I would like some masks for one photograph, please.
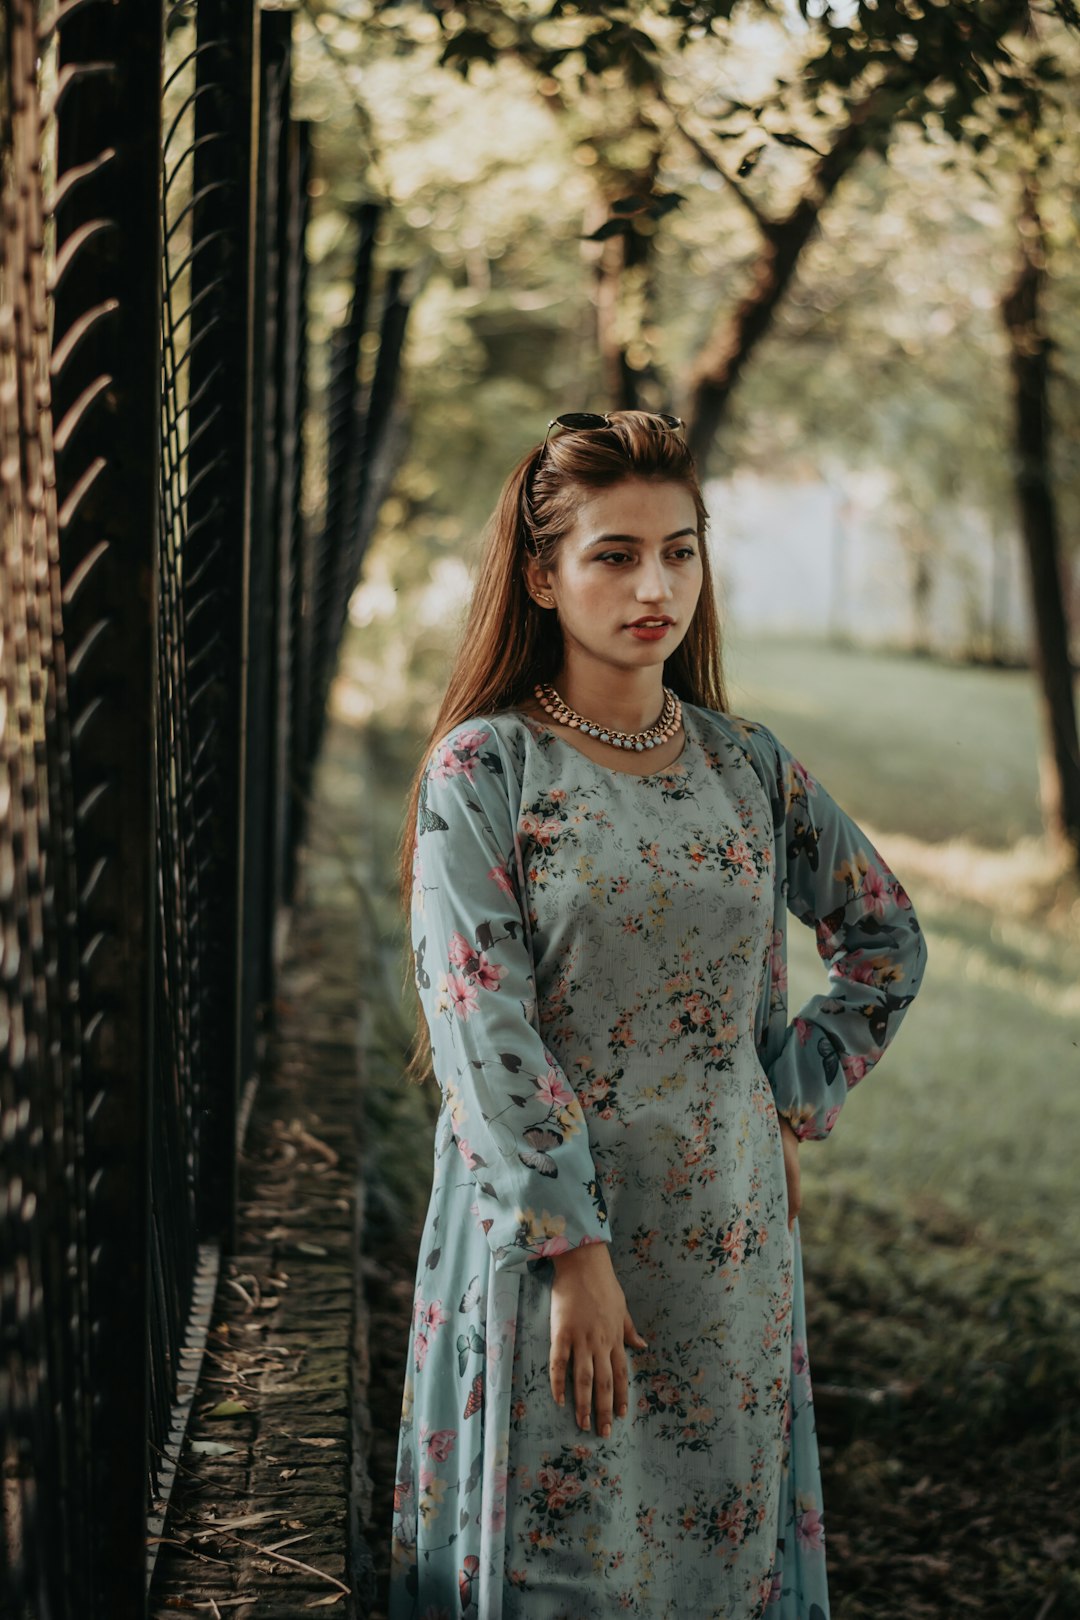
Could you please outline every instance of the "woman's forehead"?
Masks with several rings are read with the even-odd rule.
[[[629,479],[604,489],[584,491],[576,511],[572,534],[582,543],[587,543],[598,535],[607,532],[626,538],[662,542],[673,534],[697,529],[697,510],[693,495],[685,485],[671,480]]]

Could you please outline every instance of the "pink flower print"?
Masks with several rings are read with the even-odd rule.
[[[502,866],[495,866],[489,870],[488,877],[507,895],[513,898],[514,892],[513,887],[506,868]]]
[[[738,1220],[731,1230],[722,1237],[721,1246],[725,1253],[735,1264],[739,1264],[743,1258],[746,1226],[744,1221]]]
[[[863,877],[862,889],[863,897],[866,903],[866,913],[880,918],[884,916],[888,895],[888,889],[885,877],[874,865],[869,865]]]
[[[548,848],[561,831],[561,821],[554,817],[541,817],[531,811],[522,816],[519,823],[519,830],[523,837],[530,839],[543,848]]]
[[[550,1109],[561,1110],[571,1106],[576,1099],[575,1094],[556,1069],[551,1066],[545,1076],[537,1080],[537,1098],[540,1103]]]
[[[844,1054],[841,1059],[841,1065],[849,1088],[855,1085],[868,1071],[871,1066],[867,1056],[859,1054]]]
[[[442,1308],[441,1301],[433,1301],[426,1308],[425,1319],[428,1330],[432,1335],[439,1326],[446,1322],[449,1318]]]
[[[800,1375],[808,1371],[808,1362],[805,1343],[801,1340],[795,1340],[792,1344],[792,1370],[794,1374]]]
[[[463,1138],[459,1138],[457,1144],[461,1156],[466,1166],[470,1172],[477,1168],[477,1157],[467,1140]]]
[[[430,774],[433,780],[443,781],[457,775],[464,775],[470,782],[474,781],[479,746],[488,739],[489,733],[480,729],[459,733],[452,746],[445,742],[436,750]]]
[[[450,940],[448,958],[451,965],[461,970],[469,969],[470,964],[477,958],[477,949],[459,932],[455,931]]]
[[[774,984],[786,986],[786,964],[783,957],[783,936],[781,930],[777,929],[773,932],[769,951],[770,971]]]
[[[800,1017],[797,1017],[792,1021],[800,1043],[805,1046],[811,1035],[812,1031],[812,1027],[810,1023]]]
[[[805,792],[809,793],[817,787],[813,778],[800,761],[794,758],[791,762],[791,774],[793,781],[800,784]]]
[[[840,1112],[842,1104],[835,1104],[828,1109],[824,1117],[824,1127],[827,1133],[831,1131]]]
[[[498,989],[501,978],[507,974],[507,967],[493,964],[485,953],[480,953],[473,971],[473,977],[476,984],[483,990],[494,991]]]
[[[808,1509],[796,1516],[796,1539],[801,1546],[811,1549],[819,1549],[823,1548],[824,1527],[822,1515],[819,1509]]]
[[[848,958],[834,966],[833,971],[836,976],[853,983],[876,984],[876,970],[874,960],[855,960]]]
[[[451,973],[448,977],[448,990],[453,1010],[460,1019],[465,1020],[477,1009],[477,987],[462,976]]]
[[[427,1436],[425,1443],[428,1456],[440,1462],[445,1462],[449,1457],[457,1436],[455,1430],[439,1430]]]
[[[414,1340],[414,1358],[416,1370],[421,1370],[425,1363],[429,1347],[429,1341],[424,1333],[416,1333]]]
[[[728,853],[731,859],[739,864],[743,870],[753,876],[754,870],[754,865],[752,852],[745,840],[740,838],[731,842],[728,849]]]

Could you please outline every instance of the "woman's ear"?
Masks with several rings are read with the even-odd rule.
[[[552,569],[541,565],[535,558],[528,557],[524,562],[523,569],[527,591],[541,607],[550,608],[554,606],[554,598],[552,590]]]

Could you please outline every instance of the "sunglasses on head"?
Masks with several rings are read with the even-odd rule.
[[[557,416],[549,422],[543,448],[545,448],[553,428],[558,427],[573,431],[604,428],[611,426],[611,415],[607,413],[577,412],[568,412]],[[667,413],[650,413],[639,413],[645,415],[652,421],[658,422],[668,431],[676,431],[684,426],[682,419]]]

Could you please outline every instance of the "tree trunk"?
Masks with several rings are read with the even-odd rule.
[[[605,242],[595,266],[596,329],[604,392],[609,410],[652,409],[666,392],[652,364],[643,367],[631,364],[625,340],[623,313],[628,277],[637,271],[642,291],[643,325],[650,320],[653,303],[653,233],[639,230],[631,222],[625,232]],[[641,172],[606,177],[616,195],[653,196],[660,168],[659,147],[654,147],[648,166]],[[636,127],[655,135],[654,126],[639,109],[635,121]],[[605,199],[604,218],[609,217],[611,197]]]
[[[806,191],[786,218],[772,223],[753,272],[753,286],[731,316],[707,342],[694,365],[691,378],[688,439],[702,477],[706,473],[709,454],[728,407],[734,389],[753,351],[772,325],[776,310],[788,287],[825,204],[864,150],[886,146],[896,114],[910,93],[885,81],[852,110],[850,118],[814,169]]]
[[[1002,299],[1001,311],[1010,346],[1015,440],[1015,484],[1029,581],[1034,631],[1034,658],[1042,695],[1043,751],[1040,768],[1042,810],[1048,837],[1070,849],[1080,870],[1080,754],[1068,628],[1063,597],[1059,534],[1050,463],[1051,427],[1048,392],[1050,340],[1042,327],[1041,297],[1046,261],[1046,240],[1039,209],[1039,184],[1034,172],[1022,174],[1017,224],[1018,262],[1015,280]]]

